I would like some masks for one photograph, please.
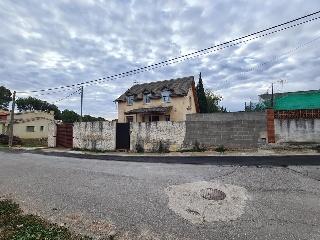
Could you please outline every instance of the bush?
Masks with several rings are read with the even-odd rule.
[[[4,135],[4,137],[0,138],[0,145],[8,145],[9,143],[9,137],[8,135]],[[22,140],[18,137],[14,136],[13,137],[12,145],[20,145],[22,144]]]
[[[223,146],[219,146],[218,148],[214,149],[217,153],[218,152],[222,153],[228,150]]]

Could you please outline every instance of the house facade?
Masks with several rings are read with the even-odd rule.
[[[114,101],[118,103],[118,123],[129,122],[143,122],[166,121],[186,121],[186,114],[198,113],[199,111],[194,79],[194,77],[192,76],[180,78],[134,85]]]
[[[27,112],[19,112],[14,114],[14,118],[13,135],[22,138],[48,138],[48,127],[49,123],[54,122],[54,112],[52,111],[49,113],[41,111],[29,111]],[[6,111],[6,118],[0,119],[0,133],[5,134],[9,134],[10,118],[11,113]]]

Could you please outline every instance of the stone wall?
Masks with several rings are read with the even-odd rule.
[[[311,119],[303,119],[275,119],[275,129],[276,141],[281,143],[282,142],[288,143],[293,142],[301,142],[310,143],[308,142],[316,143],[320,143],[320,119],[315,118]]]
[[[48,126],[48,147],[56,147],[56,137],[57,127],[55,123],[49,123]]]
[[[114,151],[116,144],[116,122],[102,121],[104,122],[90,122],[74,123],[73,132],[73,148],[89,149],[106,150]]]
[[[261,144],[265,144],[267,136],[266,112],[240,112],[238,113],[223,113],[201,114],[193,114],[187,115],[185,144],[194,144],[196,141],[203,146],[213,146],[238,147],[242,148],[245,147],[257,147]]]
[[[130,128],[131,135],[130,136],[130,151],[136,151],[137,144],[144,148],[144,152],[153,152],[158,150],[160,143],[170,151],[177,151],[182,148],[186,132],[186,126],[185,122],[176,122],[164,121],[155,122],[131,123]]]

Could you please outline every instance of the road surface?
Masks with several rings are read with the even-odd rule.
[[[49,153],[41,154],[36,151],[19,151],[0,149],[0,196],[10,197],[19,202],[27,212],[35,213],[50,220],[70,226],[77,231],[94,236],[98,239],[110,234],[116,234],[116,239],[320,239],[320,155],[309,156],[271,157],[183,157],[105,156],[95,156],[80,154]],[[227,196],[222,200],[208,200],[203,193],[209,189],[219,189]]]

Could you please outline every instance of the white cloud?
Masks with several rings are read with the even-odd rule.
[[[313,12],[320,8],[320,2],[315,0],[304,1],[294,0],[289,3],[282,1],[255,1],[241,0],[237,1],[183,0],[171,1],[167,0],[103,1],[69,1],[61,0],[46,2],[36,0],[22,1],[2,0],[0,4],[0,19],[2,26],[0,37],[0,74],[1,84],[12,90],[25,91],[46,89],[90,81],[132,70],[216,45],[293,19]],[[320,63],[320,47],[318,40],[284,56],[279,56],[319,36],[319,19],[311,22],[241,44],[220,50],[165,67],[142,73],[113,80],[109,82],[85,86],[84,113],[96,116],[116,118],[117,110],[113,100],[129,88],[135,81],[144,82],[194,75],[197,81],[200,70],[206,87],[217,91],[224,97],[223,104],[230,110],[243,110],[245,101],[249,102],[265,91],[271,83],[283,78],[287,80],[282,89],[278,87],[277,91],[294,91],[320,88],[320,84],[318,67]],[[62,110],[66,108],[79,112],[79,96],[75,95],[56,104]],[[52,103],[69,95],[73,90],[38,96],[37,97]],[[276,60],[256,68],[254,68],[276,57]]]

